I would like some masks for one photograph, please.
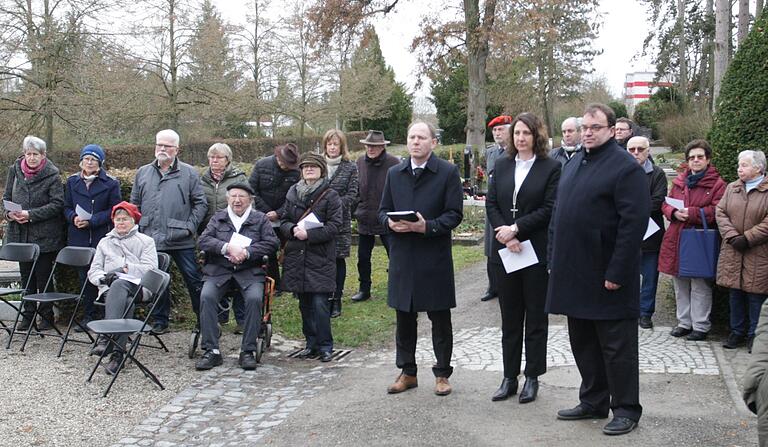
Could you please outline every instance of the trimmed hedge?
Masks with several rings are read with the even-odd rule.
[[[768,12],[764,12],[754,25],[748,36],[739,47],[723,79],[709,140],[713,148],[713,162],[723,178],[730,182],[737,178],[736,170],[738,153],[743,150],[763,150],[768,139],[768,35],[766,28],[768,24]]]

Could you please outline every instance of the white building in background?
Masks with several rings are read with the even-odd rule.
[[[643,71],[641,72],[627,73],[625,78],[624,93],[625,103],[629,116],[633,116],[636,105],[646,100],[661,87],[670,87],[673,85],[670,79],[660,80],[656,83],[655,79],[656,73],[649,71]]]

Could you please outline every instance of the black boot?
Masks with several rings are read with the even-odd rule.
[[[363,290],[361,289],[360,291],[351,297],[351,301],[356,302],[364,301],[369,299],[371,295],[369,290]]]
[[[341,311],[342,303],[341,295],[334,295],[331,300],[331,310],[330,317],[332,318],[336,318],[340,316],[341,315]]]

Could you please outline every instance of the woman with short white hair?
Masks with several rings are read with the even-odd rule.
[[[768,180],[765,175],[766,167],[766,157],[762,151],[745,150],[739,154],[737,171],[739,179],[729,184],[722,199],[716,208],[716,219],[722,238],[722,246],[718,262],[717,283],[730,289],[730,334],[723,347],[730,349],[736,348],[746,341],[748,350],[751,350],[761,306],[768,295],[768,237]]]
[[[10,211],[3,206],[2,211],[7,222],[6,235],[6,242],[35,243],[40,247],[40,255],[33,271],[33,263],[19,263],[22,284],[30,283],[26,293],[31,294],[45,291],[47,281],[54,264],[57,253],[64,245],[64,230],[66,226],[63,218],[64,198],[64,189],[59,170],[47,157],[46,142],[32,135],[23,139],[22,154],[9,168],[3,199],[19,205],[21,210]],[[51,329],[54,322],[53,303],[41,303],[38,308],[41,319],[37,326],[38,331]],[[33,322],[34,302],[25,302],[21,321],[16,328],[17,331],[26,331]]]

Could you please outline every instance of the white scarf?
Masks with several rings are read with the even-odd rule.
[[[227,205],[227,212],[229,217],[232,222],[233,226],[235,227],[235,231],[239,233],[243,223],[249,216],[252,209],[250,205],[248,207],[245,211],[242,216],[237,216],[235,212],[232,210],[231,206]]]

